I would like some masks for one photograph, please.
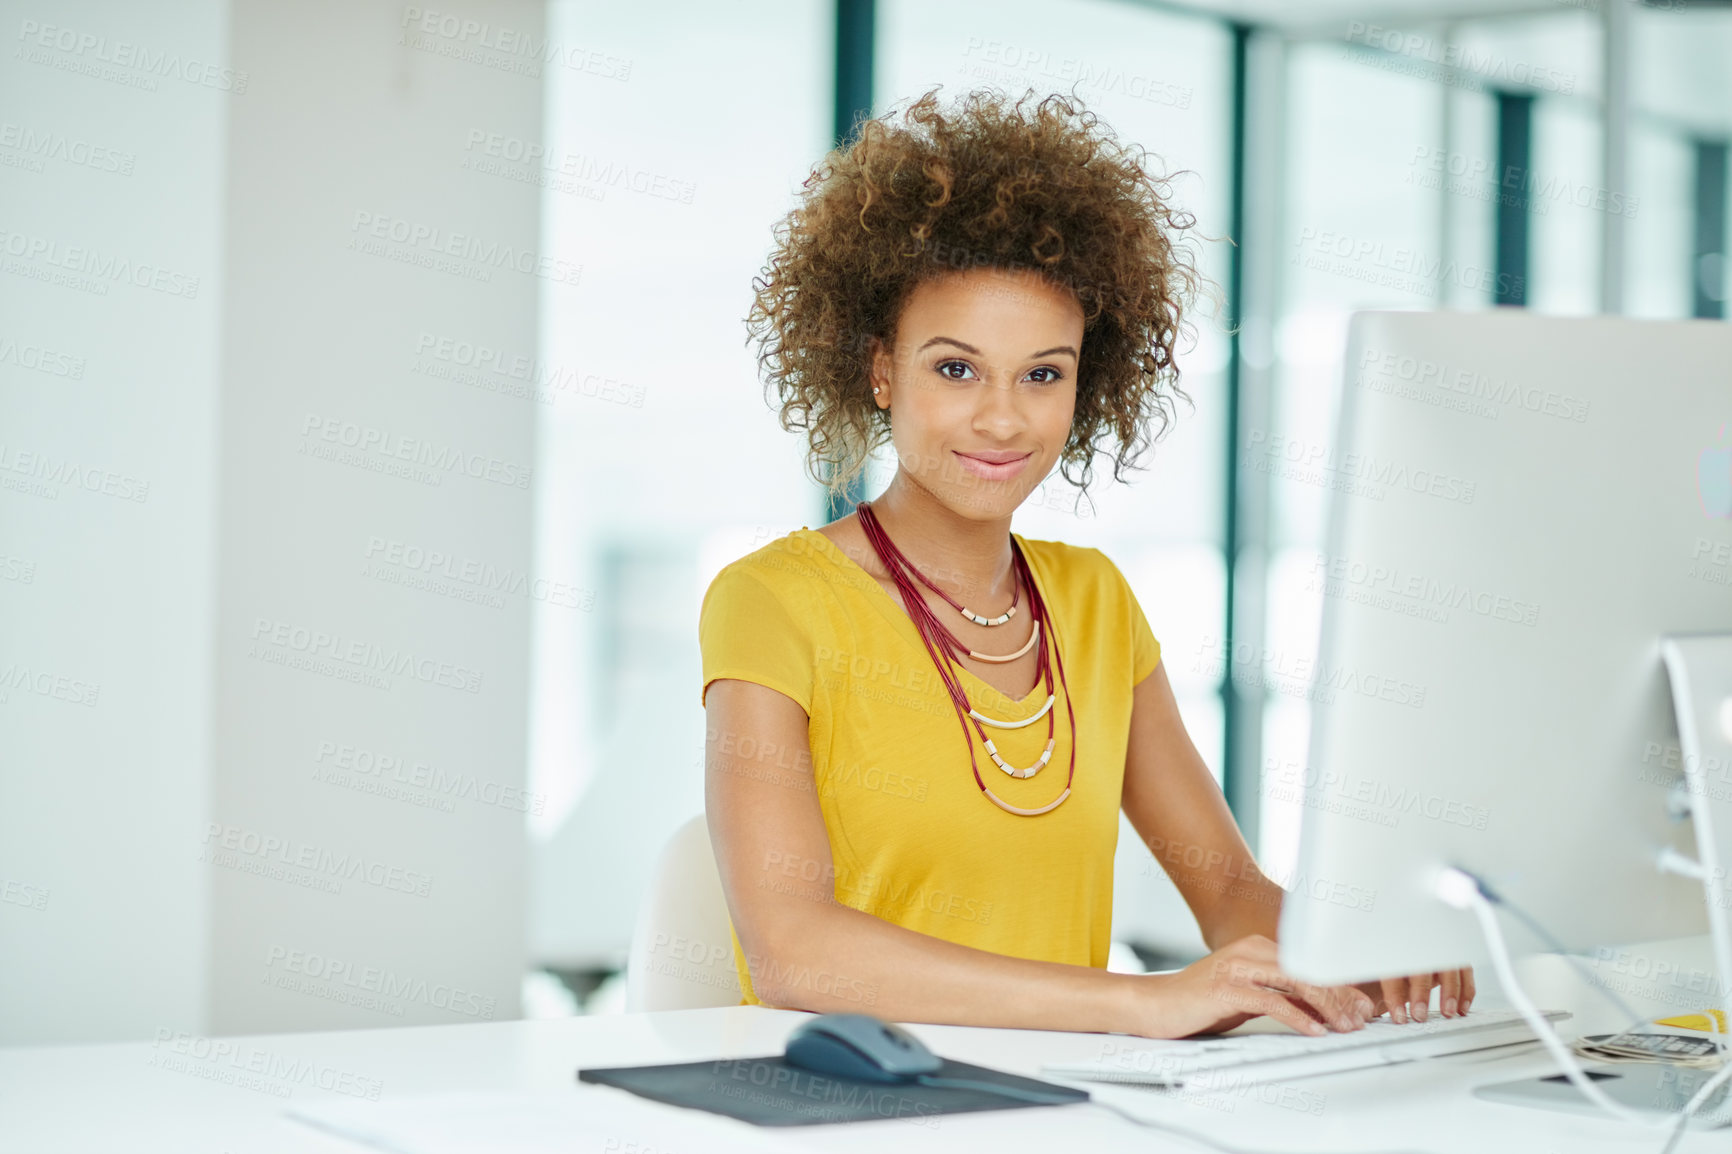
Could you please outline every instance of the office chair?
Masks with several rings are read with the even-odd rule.
[[[704,815],[700,814],[683,823],[667,840],[655,865],[636,923],[628,959],[626,1009],[631,1012],[731,1006],[740,1004],[742,996],[735,967],[729,917]]]

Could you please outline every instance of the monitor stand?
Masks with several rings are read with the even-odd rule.
[[[1634,1112],[1653,1115],[1657,1120],[1666,1115],[1677,1115],[1716,1071],[1651,1063],[1586,1064],[1583,1069],[1605,1095]],[[1571,1084],[1564,1073],[1474,1087],[1474,1096],[1489,1101],[1605,1117],[1601,1107],[1587,1098]],[[1687,1124],[1692,1129],[1712,1129],[1732,1123],[1732,1089],[1722,1083],[1694,1113]]]
[[[1670,685],[1686,776],[1687,795],[1698,852],[1694,859],[1666,850],[1655,863],[1660,870],[1696,878],[1702,883],[1722,1007],[1732,1028],[1732,887],[1728,883],[1728,866],[1732,864],[1732,633],[1664,636],[1659,644]],[[1631,1109],[1656,1115],[1676,1114],[1716,1071],[1651,1063],[1583,1065],[1602,1093]],[[1561,1074],[1475,1087],[1477,1098],[1572,1112],[1601,1113],[1600,1109]],[[1732,1125],[1732,1082],[1723,1083],[1699,1108],[1688,1124],[1695,1129]]]

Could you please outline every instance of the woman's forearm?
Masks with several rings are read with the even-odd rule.
[[[824,903],[758,941],[742,942],[757,996],[768,1005],[825,1013],[844,1012],[864,1013],[895,1021],[1091,1032],[1133,1032],[1131,1008],[1137,977],[1085,966],[1015,958],[964,946],[902,927],[847,906]]]
[[[1256,934],[1276,940],[1281,905],[1286,893],[1280,886],[1259,873],[1256,877],[1237,883],[1238,888],[1211,910],[1206,921],[1200,921],[1200,928],[1206,945],[1212,952],[1240,938]]]

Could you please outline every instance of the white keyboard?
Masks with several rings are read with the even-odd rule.
[[[1161,1041],[1112,1035],[1103,1040],[1101,1058],[1088,1062],[1043,1065],[1044,1074],[1075,1079],[1197,1089],[1269,1082],[1385,1065],[1536,1040],[1534,1033],[1516,1010],[1475,1010],[1462,1017],[1429,1016],[1427,1021],[1396,1024],[1383,1017],[1358,1030],[1315,1037],[1297,1034],[1252,1034],[1177,1041]],[[1564,1011],[1544,1011],[1545,1017],[1554,1022],[1571,1016]]]

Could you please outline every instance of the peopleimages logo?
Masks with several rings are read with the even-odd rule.
[[[1720,430],[1718,445],[1703,450],[1699,457],[1697,473],[1699,495],[1705,515],[1714,518],[1732,518],[1732,446],[1726,443],[1727,426],[1723,425]]]

